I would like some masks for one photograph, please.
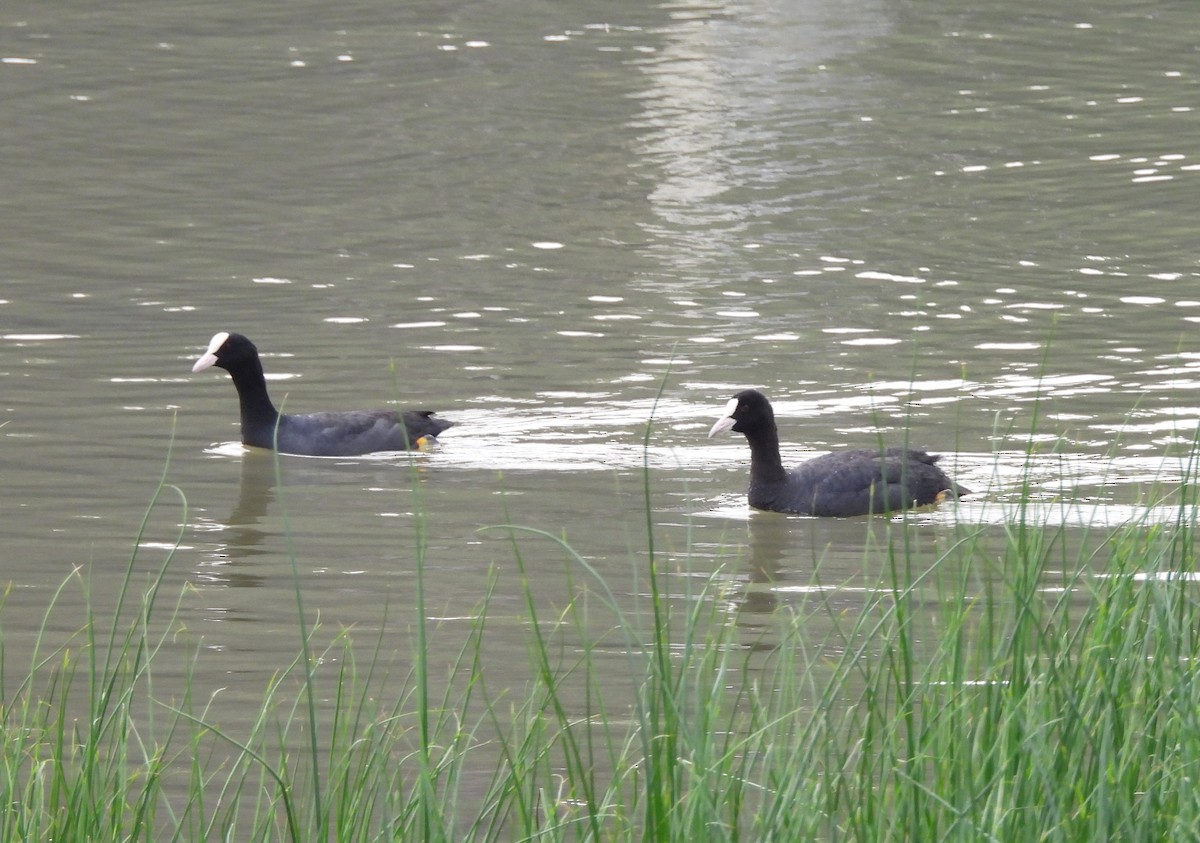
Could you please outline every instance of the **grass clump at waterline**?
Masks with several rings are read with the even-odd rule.
[[[1200,619],[1193,534],[1194,503],[1187,503],[1175,525],[1125,527],[1068,559],[1058,533],[1016,520],[997,534],[961,525],[948,545],[932,556],[913,553],[902,522],[889,524],[872,554],[880,579],[852,612],[815,599],[782,611],[770,648],[745,639],[737,623],[737,587],[725,576],[689,592],[688,555],[667,557],[650,543],[640,565],[646,604],[627,608],[565,538],[514,527],[498,527],[511,541],[525,602],[529,675],[519,687],[486,667],[489,593],[451,665],[430,663],[422,582],[426,554],[419,514],[412,659],[398,677],[382,631],[362,657],[349,638],[298,622],[298,655],[266,687],[258,711],[237,728],[222,726],[188,684],[196,654],[180,682],[173,637],[178,605],[159,606],[169,554],[144,587],[135,587],[138,554],[130,558],[116,612],[90,612],[68,641],[55,641],[52,602],[25,669],[0,660],[0,717],[0,840],[476,841],[481,840],[1159,840],[1191,838],[1200,822],[1200,684],[1195,680]],[[573,597],[549,619],[525,573],[523,555],[531,541],[555,543],[576,577]],[[600,680],[599,659],[612,658],[613,640],[630,673],[627,687]],[[592,633],[598,613],[608,618],[603,649]],[[62,586],[88,588],[77,574]]]

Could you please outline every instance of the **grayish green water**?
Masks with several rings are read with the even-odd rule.
[[[1075,532],[1133,522],[1185,476],[1200,413],[1200,265],[1193,228],[1200,208],[1200,9],[1192,4],[1013,2],[964,11],[957,2],[533,3],[122,2],[81,9],[19,0],[0,9],[3,174],[0,208],[0,467],[6,669],[16,670],[56,588],[76,569],[89,580],[98,613],[108,611],[145,509],[164,469],[187,503],[169,491],[142,538],[137,570],[153,571],[182,530],[166,591],[181,593],[179,661],[194,657],[198,698],[224,688],[212,716],[235,723],[297,649],[292,552],[310,609],[328,630],[388,628],[399,661],[409,658],[417,510],[425,514],[435,659],[455,654],[492,578],[495,673],[525,675],[525,628],[511,546],[484,526],[512,522],[563,534],[632,603],[645,586],[644,458],[651,467],[652,519],[682,583],[689,573],[729,577],[748,642],[813,580],[845,582],[880,564],[867,549],[887,524],[750,514],[741,495],[749,456],[740,437],[708,441],[705,433],[733,390],[758,385],[773,397],[791,457],[895,437],[943,452],[955,478],[980,493],[957,506],[895,520],[927,549],[949,540],[956,524],[1001,525],[1028,480],[1041,518]],[[190,363],[217,330],[242,330],[263,348],[274,397],[296,410],[372,407],[390,400],[435,408],[458,422],[437,452],[415,458],[282,459],[280,485],[271,461],[237,446],[235,393],[222,373],[189,374]],[[521,547],[547,611],[573,593],[563,553],[531,539]],[[72,631],[84,613],[81,585],[65,588],[50,630]]]

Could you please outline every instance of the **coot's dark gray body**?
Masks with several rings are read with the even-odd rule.
[[[245,445],[278,450],[283,453],[316,456],[350,456],[382,451],[398,451],[416,448],[423,437],[435,437],[454,423],[434,417],[433,411],[419,410],[403,411],[385,410],[280,414],[270,400],[258,351],[252,342],[241,334],[221,332],[214,336],[205,353],[195,362],[193,373],[215,365],[229,372],[239,395],[242,439]]]
[[[744,433],[752,450],[748,502],[752,507],[779,512],[820,516],[850,516],[896,511],[935,503],[944,495],[960,497],[971,492],[950,479],[936,464],[939,457],[917,450],[894,447],[883,450],[859,449],[836,452],[812,459],[791,470],[784,469],[780,456],[778,433],[770,401],[758,390],[744,390],[730,400],[725,413],[713,426],[708,436],[727,430]]]

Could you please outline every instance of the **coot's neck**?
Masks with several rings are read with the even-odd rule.
[[[229,365],[225,367],[231,376],[239,396],[243,436],[247,435],[250,431],[263,429],[274,430],[279,415],[268,395],[263,368],[257,355],[253,355],[249,358]]]
[[[746,433],[751,452],[751,465],[750,472],[752,481],[773,483],[785,481],[786,477],[780,454],[780,447],[777,427],[772,419],[766,424]]]

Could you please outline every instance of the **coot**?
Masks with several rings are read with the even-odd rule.
[[[728,403],[723,414],[710,429],[709,438],[728,429],[745,434],[751,449],[751,461],[748,500],[752,507],[772,511],[819,516],[850,516],[893,511],[935,503],[945,495],[960,497],[971,492],[953,481],[935,464],[939,458],[923,451],[896,447],[881,450],[861,449],[841,451],[814,458],[789,471],[784,469],[780,456],[778,432],[770,402],[762,392],[751,389],[737,393]]]
[[[213,366],[228,370],[238,393],[240,402],[242,441],[246,445],[278,450],[282,453],[317,456],[349,456],[381,451],[393,451],[417,448],[421,439],[436,436],[454,423],[434,417],[433,411],[421,410],[400,411],[390,410],[280,414],[268,396],[264,374],[257,348],[247,337],[237,333],[219,332],[213,336],[204,354],[195,363],[191,371],[198,372]]]

